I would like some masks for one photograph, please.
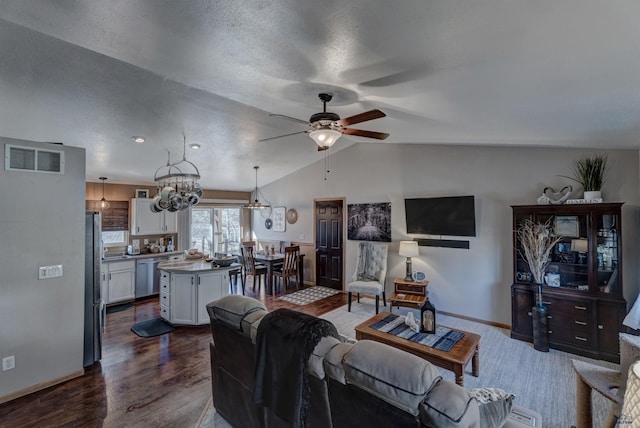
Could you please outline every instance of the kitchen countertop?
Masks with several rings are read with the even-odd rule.
[[[198,259],[196,260],[179,260],[162,262],[158,264],[158,269],[175,273],[199,273],[211,271],[228,270],[240,268],[240,264],[235,263],[227,267],[219,267],[211,262],[207,262],[202,259]]]
[[[142,259],[156,257],[167,257],[177,255],[183,255],[185,251],[176,251],[172,252],[154,253],[149,253],[134,255],[117,256],[115,255],[101,259],[102,263],[119,262],[130,260]]]

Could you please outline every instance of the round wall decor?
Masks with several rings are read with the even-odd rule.
[[[293,224],[297,222],[298,216],[297,212],[295,209],[291,208],[286,213],[286,219],[289,224]]]
[[[420,282],[424,281],[426,277],[425,273],[420,271],[417,271],[413,273],[413,279]]]
[[[265,228],[267,229],[271,229],[273,225],[272,219],[268,218],[265,221]]]

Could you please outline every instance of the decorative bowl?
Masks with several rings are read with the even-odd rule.
[[[231,265],[236,259],[235,257],[231,256],[225,256],[223,257],[214,257],[213,259],[213,263],[214,263],[221,267],[226,267]]]

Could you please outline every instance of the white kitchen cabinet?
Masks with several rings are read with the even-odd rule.
[[[198,274],[197,287],[198,300],[196,305],[197,313],[197,324],[206,324],[210,322],[209,316],[206,307],[209,302],[216,300],[228,294],[228,290],[229,288],[227,271],[223,271],[221,276],[221,272]]]
[[[160,316],[173,324],[194,325],[209,324],[209,317],[205,306],[210,302],[228,294],[228,274],[227,270],[202,273],[180,273],[161,271],[161,288],[160,293],[161,307]],[[163,286],[163,279],[166,275],[169,279],[169,286]]]
[[[152,199],[144,198],[133,198],[131,201],[131,235],[150,235],[168,233],[177,233],[178,226],[177,223],[177,212],[171,212],[164,210],[159,213],[152,212],[150,208]]]
[[[171,283],[170,310],[171,317],[170,322],[178,324],[194,324],[194,315],[196,304],[196,274],[172,274]]]
[[[102,278],[101,287],[103,291],[103,298],[107,304],[110,304],[135,299],[135,261],[131,260],[117,261],[105,263],[101,266],[105,267],[101,272]]]

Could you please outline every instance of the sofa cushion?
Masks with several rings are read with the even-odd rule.
[[[326,336],[321,339],[312,352],[311,356],[309,358],[306,370],[307,372],[320,379],[325,379],[324,360],[325,356],[330,350],[341,342],[336,338],[330,336]]]
[[[351,343],[339,343],[330,350],[325,356],[323,366],[327,376],[338,381],[342,384],[346,384],[345,372],[342,364],[344,357],[351,349],[354,345]]]
[[[482,427],[502,427],[510,413],[512,408],[514,395],[506,392],[498,388],[477,388],[469,391],[470,395],[476,399],[479,404],[480,418]]]
[[[433,387],[420,407],[420,417],[424,425],[431,427],[445,428],[456,427],[469,427],[480,428],[480,421],[478,403],[464,388],[451,382],[443,380]]]
[[[210,316],[242,331],[241,321],[249,314],[256,311],[266,311],[264,304],[258,300],[244,296],[236,295],[228,295],[207,304],[207,309]]]
[[[352,384],[405,411],[414,415],[419,413],[418,406],[427,394],[441,378],[437,368],[426,361],[416,356],[384,344],[368,340],[362,340],[353,345],[350,351],[344,356],[343,363],[347,383]]]

